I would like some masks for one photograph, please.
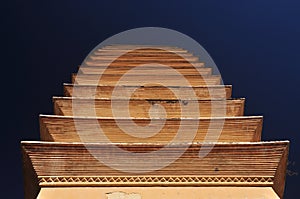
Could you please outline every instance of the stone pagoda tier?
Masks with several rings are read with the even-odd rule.
[[[245,98],[231,98],[232,85],[222,85],[220,75],[214,75],[213,69],[205,66],[198,58],[186,50],[177,47],[154,46],[111,45],[94,50],[80,67],[77,74],[72,74],[72,83],[64,83],[64,97],[53,97],[54,115],[40,115],[40,133],[41,141],[21,141],[23,159],[25,199],[32,199],[84,199],[193,199],[218,198],[231,199],[235,198],[270,199],[283,198],[289,143],[288,141],[261,141],[263,116],[244,116]],[[158,133],[145,137],[142,130],[134,136],[127,133],[124,128],[130,127],[133,123],[142,128],[152,123],[163,124]],[[149,165],[155,166],[171,157],[178,157],[161,168],[151,169]],[[114,95],[115,90],[122,92],[127,89],[133,91],[128,102],[125,95]],[[122,77],[133,68],[135,74],[128,74],[130,78],[117,84]],[[190,86],[182,85],[178,79],[180,75],[184,76]],[[184,129],[183,135],[176,141],[172,141],[177,137],[179,129]],[[148,157],[136,161],[131,154]],[[165,111],[164,115],[155,115],[162,106]],[[98,136],[100,129],[107,139],[102,140]],[[112,107],[119,104],[117,117]],[[189,90],[193,90],[195,96],[191,98]],[[169,65],[170,70],[159,65]],[[154,152],[162,150],[161,156]],[[204,155],[200,155],[203,149],[207,151]],[[173,68],[178,74],[170,73]],[[116,58],[121,52],[126,54]],[[155,83],[143,84],[151,80]],[[182,110],[188,110],[184,116]],[[181,93],[179,97],[173,93]],[[195,136],[189,136],[193,131]],[[139,65],[145,65],[139,69]]]

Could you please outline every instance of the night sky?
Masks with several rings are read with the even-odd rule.
[[[98,44],[107,38],[115,34],[129,29],[148,26],[170,28],[183,33],[191,37],[201,44],[210,54],[218,66],[225,84],[233,84],[233,97],[246,97],[245,115],[264,115],[263,140],[291,140],[288,173],[286,184],[285,198],[292,199],[298,193],[300,164],[299,145],[300,123],[299,116],[300,108],[299,104],[300,100],[300,2],[291,0],[282,1],[278,0],[225,1],[209,0],[188,1],[180,0],[167,1],[159,0],[144,1],[58,0],[45,1],[39,0],[11,0],[6,3],[2,2],[1,21],[1,44],[2,94],[1,98],[2,112],[1,168],[2,174],[1,178],[2,198],[23,198],[23,185],[20,146],[20,140],[39,140],[39,130],[38,117],[39,113],[52,114],[52,96],[63,96],[63,82],[70,82],[71,73],[76,72],[78,66],[89,52]]]

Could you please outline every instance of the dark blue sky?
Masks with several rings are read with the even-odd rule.
[[[2,129],[2,175],[1,187],[5,189],[2,193],[10,193],[9,198],[22,198],[22,191],[23,187],[20,149],[19,144],[20,140],[39,140],[38,113],[52,113],[52,103],[51,96],[56,95],[62,95],[62,82],[70,82],[70,74],[76,71],[77,67],[92,48],[108,37],[125,30],[138,27],[155,26],[173,29],[188,35],[200,43],[210,54],[218,66],[225,83],[233,85],[233,97],[246,97],[246,115],[264,115],[263,140],[274,140],[287,139],[291,141],[289,170],[296,172],[300,172],[299,138],[300,128],[299,111],[300,95],[299,91],[300,81],[300,49],[300,2],[291,0],[281,1],[277,0],[225,1],[208,0],[204,1],[175,1],[140,1],[60,0],[43,1],[39,0],[10,0],[2,5],[1,19],[2,23],[1,32],[2,46],[1,50],[2,62]],[[300,179],[299,175],[287,177],[287,183],[285,195],[287,199],[295,198]]]

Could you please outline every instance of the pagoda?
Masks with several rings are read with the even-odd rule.
[[[110,45],[94,50],[76,74],[72,74],[72,83],[64,83],[64,96],[53,97],[54,115],[40,115],[40,141],[21,141],[23,159],[25,199],[82,199],[177,199],[220,198],[224,199],[241,198],[270,199],[283,198],[289,143],[288,141],[261,141],[263,116],[244,116],[245,98],[232,98],[232,85],[222,85],[221,75],[215,75],[213,69],[209,67],[190,51],[177,47],[170,46],[132,45]]]

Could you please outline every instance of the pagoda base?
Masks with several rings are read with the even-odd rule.
[[[241,199],[245,198],[268,199],[279,199],[278,195],[274,191],[271,187],[42,187],[38,196],[37,199],[84,199],[88,198],[107,199],[181,199],[185,198],[194,199],[220,199],[218,198],[227,199]]]

